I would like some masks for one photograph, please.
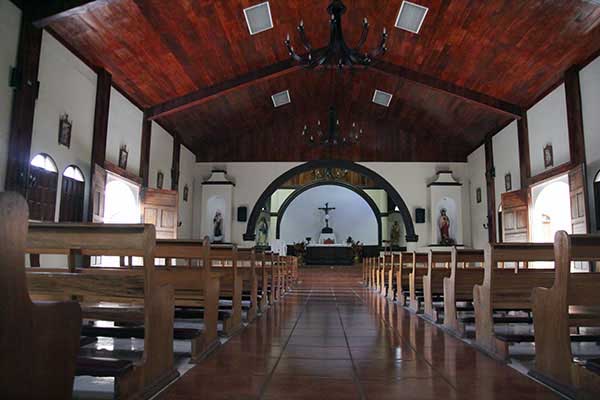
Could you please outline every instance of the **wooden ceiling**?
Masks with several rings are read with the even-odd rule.
[[[506,0],[416,0],[430,9],[419,35],[393,28],[402,0],[345,0],[348,10],[344,17],[344,34],[349,45],[358,42],[362,17],[368,17],[372,29],[366,48],[375,47],[384,26],[390,31],[389,52],[372,68],[344,74],[302,70],[291,63],[282,42],[288,31],[299,48],[294,28],[302,18],[314,48],[326,46],[330,32],[326,10],[329,0],[270,0],[274,29],[250,36],[242,9],[261,2],[257,0],[103,0],[77,2],[81,7],[61,13],[42,15],[41,23],[89,63],[109,70],[117,86],[185,143],[203,161],[284,161],[339,157],[359,161],[461,161],[488,136],[522,113],[562,79],[565,69],[584,62],[600,49],[600,6],[585,0],[510,1]],[[309,146],[299,137],[303,124],[324,118],[331,104],[337,105],[342,126],[355,121],[366,131],[360,145],[337,149],[333,154],[327,149]],[[395,94],[391,106],[387,109],[370,102],[375,88]],[[290,89],[292,104],[274,110],[270,98],[274,92]]]

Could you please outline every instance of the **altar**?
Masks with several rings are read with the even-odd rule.
[[[352,247],[348,244],[341,244],[337,242],[337,238],[332,227],[329,225],[330,219],[329,212],[335,210],[335,207],[329,207],[329,203],[325,203],[325,206],[318,209],[324,212],[325,227],[321,231],[316,244],[307,244],[304,260],[306,265],[353,265],[354,256]]]
[[[340,244],[323,245],[319,244],[307,246],[304,260],[307,265],[353,265],[353,251],[352,246]]]

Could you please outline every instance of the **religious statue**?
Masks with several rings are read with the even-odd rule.
[[[443,208],[440,211],[440,216],[438,222],[438,226],[440,230],[440,244],[445,245],[454,245],[454,240],[450,236],[450,226],[451,222],[449,217],[447,215],[447,210]]]
[[[217,210],[213,219],[213,239],[215,242],[219,242],[223,241],[223,219],[222,214],[220,210]]]
[[[258,224],[258,231],[257,244],[261,246],[266,246],[268,243],[268,225],[266,220],[263,216],[263,218],[261,218]]]
[[[399,246],[400,242],[400,226],[398,222],[399,221],[394,221],[394,222],[391,228],[390,237],[391,245],[394,246]]]

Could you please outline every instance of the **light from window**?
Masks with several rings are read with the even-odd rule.
[[[80,182],[84,182],[84,177],[80,169],[74,166],[71,166],[67,167],[63,174],[64,176],[75,180]]]
[[[51,157],[45,154],[38,154],[32,159],[31,164],[32,165],[36,167],[44,169],[44,170],[56,173],[58,172],[57,168],[54,162]]]
[[[596,183],[600,183],[600,171],[596,174],[595,181]]]

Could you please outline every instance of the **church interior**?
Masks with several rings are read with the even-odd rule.
[[[589,400],[600,398],[600,0],[0,0],[0,397],[4,399],[408,399],[558,399]]]

